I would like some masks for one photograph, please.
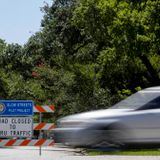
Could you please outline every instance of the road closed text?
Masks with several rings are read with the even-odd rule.
[[[0,137],[32,137],[33,129],[33,121],[32,117],[0,117]]]

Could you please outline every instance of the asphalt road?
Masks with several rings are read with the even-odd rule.
[[[0,148],[0,160],[160,160],[160,156],[86,156],[81,153],[81,150],[77,149],[76,150],[67,148],[51,147],[46,147],[42,148],[42,156],[39,156],[39,148],[37,147],[14,147],[10,148]]]

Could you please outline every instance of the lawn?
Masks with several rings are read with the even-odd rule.
[[[88,155],[92,156],[99,155],[122,155],[133,156],[131,155],[137,156],[135,155],[140,156],[148,156],[146,155],[151,156],[160,156],[160,149],[151,149],[139,150],[133,149],[135,150],[123,150],[119,151],[121,150],[117,151],[119,150],[115,151],[105,151],[89,150],[87,151]]]

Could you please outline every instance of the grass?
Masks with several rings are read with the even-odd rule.
[[[92,150],[88,150],[87,153],[89,156],[104,155],[120,155],[131,156],[135,155],[133,156],[160,156],[160,149],[146,149],[142,150],[142,149],[140,150],[125,150],[119,151],[121,150],[117,151],[119,150],[115,151],[100,151]]]

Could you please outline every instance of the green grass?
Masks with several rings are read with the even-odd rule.
[[[160,149],[147,149],[143,150],[131,150],[115,151],[101,151],[89,150],[87,151],[88,155],[92,156],[101,155],[122,155],[133,156],[131,155],[137,156],[135,155],[140,156],[156,156],[160,155]]]

